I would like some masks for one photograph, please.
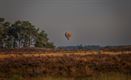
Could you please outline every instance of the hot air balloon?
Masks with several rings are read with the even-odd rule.
[[[66,36],[67,40],[71,40],[70,39],[72,35],[72,33],[70,32],[65,32],[65,38]]]

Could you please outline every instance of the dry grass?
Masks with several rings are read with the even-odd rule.
[[[131,51],[126,51],[122,52],[120,51],[116,52],[108,51],[61,51],[63,52],[59,51],[57,52],[13,52],[9,53],[8,51],[8,53],[2,52],[0,52],[0,59],[11,58],[27,57],[35,57],[50,56],[54,56],[59,57],[57,56],[61,57],[59,56],[66,56],[64,55],[68,56],[73,55],[78,55],[82,56],[87,55],[92,55],[96,54],[94,55],[101,54],[113,55],[126,54],[130,54],[131,52]]]
[[[24,80],[28,77],[28,79],[31,79],[33,76],[33,80],[68,80],[67,77],[73,77],[68,79],[69,80],[76,80],[76,78],[81,77],[89,77],[95,76],[101,73],[106,73],[110,72],[124,74],[131,74],[131,54],[129,51],[123,52],[116,52],[92,51],[78,51],[74,52],[64,51],[65,52],[59,51],[61,52],[40,52],[36,53],[36,52],[31,53],[27,52],[19,53],[1,53],[0,56],[0,78],[19,78],[19,76],[22,80],[24,77]],[[101,80],[120,80],[118,79],[111,79],[111,77],[108,79],[98,79]],[[44,77],[46,76],[54,76],[53,79],[51,78],[53,77]],[[107,77],[109,76],[103,74],[99,76],[107,76]],[[95,80],[94,77],[93,78],[89,80]],[[109,74],[107,75],[112,76],[114,75],[109,75]],[[19,80],[21,79],[17,79],[15,80]],[[81,79],[79,80],[83,80],[85,79]],[[56,77],[58,78],[54,78],[54,77]],[[66,77],[66,78],[64,78],[62,77]],[[121,80],[123,80],[122,77]],[[62,76],[60,77],[57,76]]]

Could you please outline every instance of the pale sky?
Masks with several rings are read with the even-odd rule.
[[[50,41],[54,42],[56,46],[78,45],[80,44],[85,45],[131,45],[131,0],[0,0],[0,17],[2,17],[11,22],[13,22],[17,20],[28,20],[34,25],[47,32]],[[67,41],[64,35],[65,31],[69,31],[73,33],[71,40]]]

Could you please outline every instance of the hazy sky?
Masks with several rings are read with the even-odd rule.
[[[50,40],[51,41],[55,43],[55,45],[59,46],[68,45],[77,45],[81,44],[86,45],[118,45],[131,44],[131,0],[0,0],[0,17],[4,17],[7,21],[13,22],[17,20],[28,20],[32,22],[35,25],[46,31]],[[70,41],[66,40],[64,34],[67,30],[73,33],[72,38]]]

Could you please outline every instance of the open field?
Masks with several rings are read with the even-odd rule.
[[[20,51],[1,51],[0,56],[0,80],[2,79],[3,80],[131,80],[131,52],[129,51],[119,51],[115,52],[109,51],[48,51],[44,52],[40,51],[40,52]]]

